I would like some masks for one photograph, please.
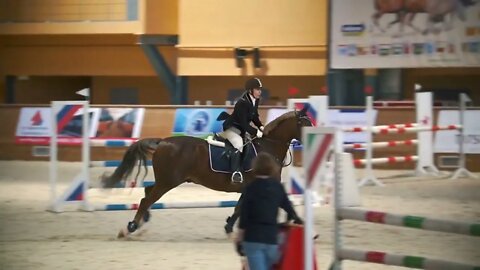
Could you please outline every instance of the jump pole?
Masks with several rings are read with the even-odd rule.
[[[336,129],[324,127],[323,128],[311,127],[304,127],[302,130],[302,141],[305,146],[302,155],[305,170],[306,186],[304,194],[305,209],[304,226],[304,270],[313,270],[314,255],[313,240],[313,222],[314,218],[312,204],[313,190],[312,192],[313,183],[316,179],[316,176],[325,172],[328,156],[337,142],[341,145],[342,141],[339,136],[335,136]]]
[[[287,110],[299,110],[308,104],[310,108],[307,112],[307,114],[313,122],[314,126],[326,126],[328,119],[328,96],[324,95],[315,95],[308,98],[288,99],[287,102]],[[297,170],[293,164],[293,158],[292,160],[292,164],[286,168],[288,177],[287,186],[288,184],[287,191],[291,192],[292,186],[296,187],[297,193],[295,194],[302,194],[305,190],[305,177],[301,177]],[[323,199],[316,191],[313,191],[313,198],[312,200],[315,205],[319,205]],[[320,181],[314,181],[315,186],[312,190],[317,190],[318,185]],[[320,178],[323,176],[319,174],[314,177]],[[289,151],[293,151],[293,147],[291,146]]]
[[[87,192],[89,184],[89,168],[88,163],[90,159],[89,136],[89,126],[90,122],[89,115],[89,101],[51,101],[51,118],[52,128],[50,134],[50,166],[49,171],[50,193],[51,201],[48,210],[54,212],[62,212],[65,204],[78,204],[80,210],[93,211],[92,206],[88,203]],[[61,196],[57,198],[58,162],[58,132],[62,127],[63,123],[59,125],[59,121],[63,119],[67,121],[72,118],[79,109],[83,109],[82,126],[82,165],[81,172],[76,176],[71,184]]]
[[[451,179],[457,179],[461,177],[474,178],[474,179],[478,178],[478,177],[466,169],[465,146],[464,148],[465,140],[465,117],[464,117],[466,109],[466,103],[469,99],[465,93],[460,93],[459,98],[459,118],[460,124],[462,128],[459,131],[459,165],[456,171],[452,174]]]
[[[479,270],[480,266],[469,265],[460,263],[407,255],[391,254],[379,251],[367,251],[342,248],[340,219],[347,219],[377,223],[443,232],[462,234],[473,236],[480,236],[480,224],[424,218],[415,216],[404,216],[381,212],[342,207],[340,203],[342,198],[342,185],[345,180],[340,166],[334,166],[335,174],[334,181],[335,185],[334,192],[334,239],[333,260],[329,269],[334,270],[341,270],[342,266],[342,260],[350,260],[375,263],[389,265],[395,265],[413,268],[423,269],[440,270],[446,269],[453,270]],[[342,144],[335,144],[336,161],[337,161],[342,149]]]
[[[364,177],[360,179],[358,185],[361,186],[365,185],[371,182],[375,185],[380,186],[385,186],[381,181],[377,179],[373,172],[373,165],[372,158],[373,154],[372,143],[373,125],[372,121],[373,109],[373,98],[371,95],[367,95],[366,100],[366,116],[367,120],[366,137],[366,142],[365,165],[365,173]]]
[[[422,132],[418,132],[417,135],[418,142],[417,149],[417,153],[418,159],[416,168],[415,173],[416,176],[420,176],[429,175],[438,176],[440,173],[434,164],[433,157],[433,133],[430,131],[426,131]],[[431,130],[433,126],[433,98],[431,92],[418,92],[418,90],[415,94],[416,110],[416,121],[419,125],[418,128],[424,128],[428,130]]]
[[[203,202],[180,202],[158,203],[154,203],[149,209],[180,209],[203,208],[215,208],[234,207],[237,205],[237,201],[207,201]],[[137,210],[140,204],[101,204],[95,205],[95,211],[112,211],[133,210]]]
[[[360,180],[359,185],[362,186],[371,182],[382,187],[383,183],[377,179],[373,173],[372,163],[388,163],[381,159],[372,160],[374,147],[381,147],[389,143],[372,143],[372,134],[387,134],[396,133],[401,134],[415,132],[417,133],[417,140],[408,140],[417,144],[417,156],[412,159],[405,159],[405,161],[417,161],[415,175],[425,175],[429,174],[438,175],[439,173],[433,162],[433,148],[432,150],[433,135],[432,131],[456,129],[462,127],[458,125],[453,125],[442,127],[432,125],[433,119],[433,101],[431,92],[418,92],[415,94],[416,104],[416,123],[394,125],[374,126],[370,119],[373,108],[373,100],[372,96],[367,96],[366,101],[367,127],[354,128],[346,131],[357,132],[366,131],[367,137],[367,141],[364,145],[366,149],[365,158],[362,162],[365,166],[365,176]]]

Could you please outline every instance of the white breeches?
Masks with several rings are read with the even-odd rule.
[[[243,151],[243,140],[241,136],[237,133],[239,131],[235,128],[231,128],[226,130],[222,133],[223,137],[227,139],[233,146],[234,147],[241,152]]]

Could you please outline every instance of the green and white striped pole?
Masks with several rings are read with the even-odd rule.
[[[480,223],[470,223],[455,221],[435,219],[426,217],[407,215],[401,215],[383,212],[365,210],[348,208],[341,208],[338,212],[340,219],[345,219],[362,221],[405,227],[428,230],[431,231],[437,231],[450,233],[463,234],[473,236],[480,236]]]

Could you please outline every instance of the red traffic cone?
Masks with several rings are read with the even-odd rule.
[[[275,270],[304,270],[304,226],[293,225],[288,227],[286,235],[286,239],[282,252],[282,257],[280,261]],[[313,269],[316,270],[317,268],[316,260],[314,251],[312,251],[314,255],[313,258]]]

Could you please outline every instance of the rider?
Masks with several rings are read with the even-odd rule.
[[[237,183],[243,182],[242,169],[242,160],[241,155],[243,151],[243,138],[247,132],[253,137],[261,138],[263,135],[263,125],[259,118],[258,109],[259,101],[262,90],[262,84],[259,78],[251,78],[246,81],[245,86],[246,91],[236,103],[233,111],[223,123],[223,132],[222,136],[230,142],[236,150],[231,156],[231,164],[234,171],[231,178],[232,182]],[[250,124],[252,121],[258,129],[254,128]]]

